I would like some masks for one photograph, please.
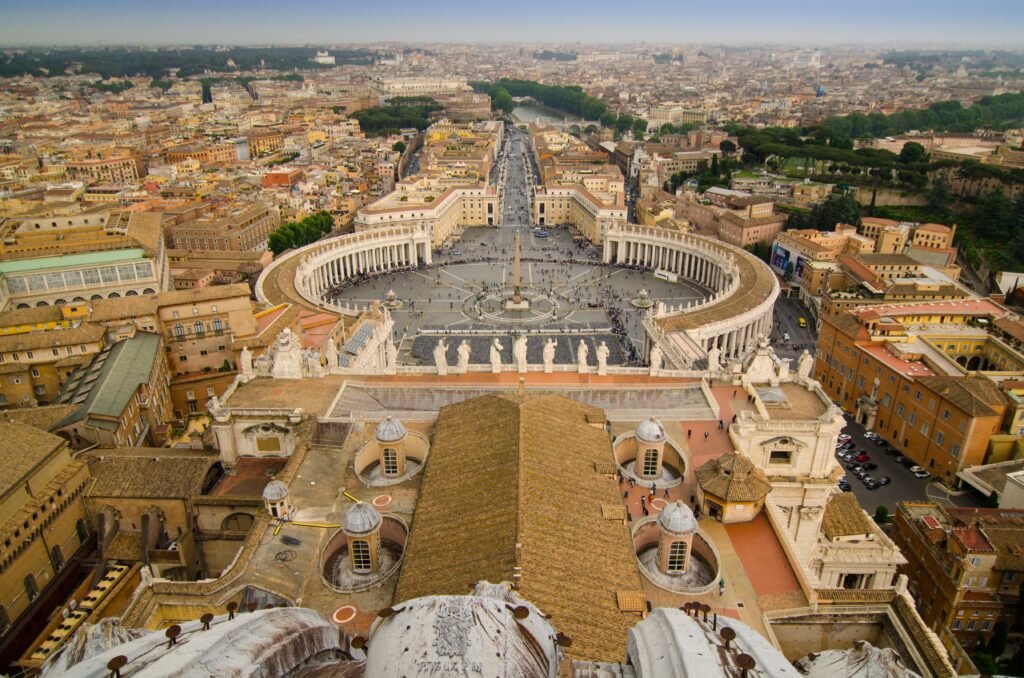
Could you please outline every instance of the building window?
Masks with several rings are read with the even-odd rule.
[[[223,323],[219,318],[215,318],[212,322],[212,327],[214,332],[219,333],[223,331]]]
[[[383,472],[385,476],[398,476],[398,466],[397,451],[392,448],[385,448],[383,451]]]
[[[954,457],[958,457],[960,450],[961,449],[959,444],[954,443],[951,447],[951,453]]]
[[[976,623],[976,622],[972,620],[973,621],[969,621],[967,627],[967,631],[974,631]]]
[[[958,428],[960,432],[965,432],[966,428],[966,421],[962,419],[959,423]]]
[[[40,376],[39,370],[36,368],[31,368],[31,376],[37,378]]]
[[[896,415],[897,413],[897,417],[902,417],[904,414],[904,407],[902,404],[898,405]]]
[[[929,424],[927,421],[923,421],[921,426],[921,430],[922,434],[927,435],[930,429]]]
[[[364,540],[352,540],[352,557],[353,569],[355,572],[366,573],[370,572],[372,568],[372,563],[370,555],[370,551],[368,542]]]
[[[644,454],[642,472],[645,477],[655,475],[657,471],[658,454],[656,450],[646,450]]]
[[[944,441],[944,434],[940,431],[936,433],[935,441],[936,445],[941,447]]]
[[[986,621],[984,622],[983,622],[981,630],[984,631],[989,631],[991,626],[991,622]]]
[[[792,455],[791,451],[779,450],[774,450],[770,451],[769,464],[790,464],[792,460]]]
[[[667,569],[669,573],[683,573],[685,567],[688,542],[680,541],[672,543],[669,548],[669,552]]]
[[[24,588],[29,600],[34,600],[39,594],[39,589],[35,577],[31,574],[27,574],[24,579]]]
[[[197,320],[194,324],[193,327],[194,334],[199,337],[204,336],[205,332],[205,328],[202,322]]]
[[[54,545],[51,550],[51,559],[55,570],[60,570],[64,564],[64,557],[60,545]]]
[[[177,338],[182,339],[185,335],[185,331],[183,327],[180,323],[174,324],[174,333]]]

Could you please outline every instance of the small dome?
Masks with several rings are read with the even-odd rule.
[[[264,487],[262,498],[267,501],[279,501],[288,496],[288,487],[282,482],[278,480],[273,480]]]
[[[406,436],[406,430],[400,421],[389,416],[377,426],[375,434],[377,440],[381,442],[397,442]]]
[[[697,522],[691,509],[683,502],[678,500],[674,503],[669,505],[663,510],[658,519],[658,524],[661,529],[672,534],[686,534],[695,532],[697,529]]]
[[[653,418],[649,418],[648,420],[641,423],[637,428],[635,434],[638,439],[644,442],[653,443],[661,443],[665,441],[666,437],[662,424]]]
[[[372,505],[364,502],[358,502],[350,508],[349,508],[345,515],[343,528],[346,533],[357,534],[365,534],[370,532],[377,528],[381,523],[381,519],[380,515]]]

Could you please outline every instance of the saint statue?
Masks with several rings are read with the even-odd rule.
[[[800,377],[808,378],[810,374],[813,364],[813,358],[806,348],[799,357],[797,365],[797,372]]]
[[[520,335],[515,341],[513,345],[513,356],[519,373],[526,373],[528,368],[527,357],[527,339],[525,335]]]
[[[658,373],[662,366],[662,351],[659,345],[655,344],[651,349],[649,355],[650,370],[652,374]]]
[[[463,339],[457,349],[458,359],[458,366],[461,373],[467,373],[471,352],[471,348],[467,340]]]
[[[586,371],[588,366],[587,360],[589,351],[589,348],[583,339],[581,339],[578,346],[577,353],[578,370],[582,373]]]
[[[498,338],[495,337],[490,348],[490,361],[493,373],[500,373],[502,364],[501,353],[503,347]]]
[[[557,345],[557,339],[552,338],[548,338],[545,344],[543,351],[544,373],[552,373],[553,368]]]
[[[444,340],[439,339],[433,350],[433,356],[436,368],[439,376],[446,376],[448,371],[447,357],[446,356],[448,346],[442,342]]]
[[[598,373],[604,375],[607,370],[607,361],[610,351],[605,342],[603,340],[596,350],[596,355],[598,366]]]

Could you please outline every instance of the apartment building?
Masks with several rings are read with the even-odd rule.
[[[72,457],[67,440],[20,421],[0,420],[0,468],[4,469],[0,475],[0,658],[5,664],[17,658],[21,648],[42,629],[54,607],[65,599],[60,589],[74,585],[79,569],[74,559],[90,544],[92,533],[83,496],[90,479],[87,464]]]
[[[966,467],[983,463],[990,437],[1001,430],[1011,406],[992,378],[1024,375],[1024,356],[989,330],[991,321],[1006,314],[1004,310],[986,299],[914,303],[859,307],[836,315],[822,315],[813,373],[831,398],[870,430],[874,431],[908,458],[949,484],[956,482],[956,473]]]
[[[919,502],[900,502],[895,513],[893,539],[900,547],[908,562],[901,569],[909,578],[911,591],[923,620],[935,630],[948,648],[953,641],[971,653],[990,640],[998,623],[1016,625],[1019,616],[1021,585],[1024,577],[1024,510],[996,509],[970,509]]]
[[[135,183],[146,173],[142,166],[142,160],[129,150],[98,152],[95,157],[88,157],[69,160],[64,163],[68,179],[83,181],[88,183],[121,185]]]
[[[66,434],[76,448],[97,445],[107,447],[136,446],[163,443],[162,425],[171,420],[170,379],[164,354],[162,337],[156,333],[139,332],[133,336],[106,347],[88,363],[71,374],[57,399],[57,403],[77,406],[76,410],[55,424],[51,429]]]
[[[240,205],[234,204],[218,208],[193,220],[175,224],[167,229],[171,248],[193,251],[261,251],[266,249],[269,236],[280,226],[280,212],[274,206],[259,203],[251,205]]]

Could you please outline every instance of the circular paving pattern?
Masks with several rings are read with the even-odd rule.
[[[352,605],[345,605],[340,607],[333,613],[332,618],[335,623],[342,624],[352,621],[358,615],[358,609]]]
[[[377,495],[372,501],[372,505],[379,508],[385,506],[389,505],[392,501],[392,497],[389,495]]]

